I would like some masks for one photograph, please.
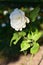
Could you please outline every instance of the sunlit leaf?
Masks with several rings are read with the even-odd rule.
[[[12,45],[12,42],[13,42],[13,44],[16,44],[21,38],[22,37],[26,35],[26,33],[22,31],[21,32],[14,33],[13,36],[10,42],[10,46]],[[14,41],[14,42],[13,41]]]
[[[17,41],[16,42],[15,44],[16,44],[19,37],[18,33],[14,33],[12,38],[10,42],[10,46],[11,46],[13,41]]]
[[[38,32],[36,33],[35,33],[34,37],[33,35],[33,40],[37,41],[42,35],[42,32]]]
[[[28,50],[26,49],[30,48],[30,43],[29,45],[27,41],[22,41],[21,46],[21,51]]]
[[[20,36],[16,39],[17,40],[12,43],[15,45],[16,45],[16,44],[21,38],[21,36]]]
[[[38,52],[39,48],[40,47],[38,43],[34,42],[36,43],[32,43],[34,44],[32,48],[30,50],[31,55],[32,54],[36,54]]]
[[[32,37],[32,34],[28,33],[28,37],[27,35],[28,39],[32,39],[33,35]]]
[[[31,32],[31,35],[29,32],[27,37],[29,38],[27,39],[31,39],[35,41],[36,41],[42,36],[42,32],[41,32],[37,30],[35,32]]]
[[[22,31],[20,32],[19,33],[20,36],[25,36],[26,34],[26,32]]]

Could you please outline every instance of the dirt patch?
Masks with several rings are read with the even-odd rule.
[[[16,61],[10,62],[6,65],[31,65],[29,64],[34,65],[43,65],[43,46],[41,46],[39,51],[32,59],[31,63],[30,64],[30,59],[31,55],[29,53],[27,56],[21,55],[18,61],[14,62]]]

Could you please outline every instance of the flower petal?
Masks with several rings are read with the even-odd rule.
[[[26,18],[26,22],[29,23],[30,21],[28,17],[24,17]]]
[[[26,25],[27,24],[23,25],[23,28],[27,27],[26,26]]]
[[[19,30],[22,31],[22,28]]]

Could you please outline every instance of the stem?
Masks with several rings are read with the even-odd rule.
[[[32,65],[33,53],[30,58],[30,65]]]
[[[26,56],[27,55],[27,51],[23,51],[24,55]]]

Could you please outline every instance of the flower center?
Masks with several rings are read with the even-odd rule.
[[[19,15],[18,19],[22,18],[20,17]]]
[[[14,19],[18,20],[22,18],[21,17],[19,16]]]

